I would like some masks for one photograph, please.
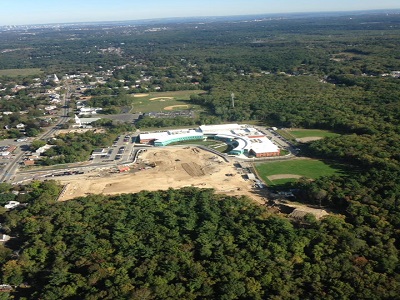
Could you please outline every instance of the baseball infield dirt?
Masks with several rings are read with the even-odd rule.
[[[172,110],[176,108],[189,108],[189,106],[187,105],[174,105],[172,106],[168,106],[164,108],[164,110],[168,110],[168,111]]]

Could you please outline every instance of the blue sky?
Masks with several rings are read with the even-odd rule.
[[[246,15],[250,14],[302,12],[343,11],[381,9],[400,9],[400,0],[394,0],[196,0],[146,0],[142,1],[132,0],[7,0],[0,0],[0,25],[15,25],[96,21],[111,21],[174,17],[211,16]]]

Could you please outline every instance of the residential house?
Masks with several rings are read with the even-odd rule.
[[[49,101],[51,104],[60,104],[62,101],[59,99],[55,98]]]
[[[23,162],[24,166],[31,166],[35,165],[35,161],[33,160],[26,160]]]
[[[9,201],[9,203],[4,206],[6,209],[12,209],[20,205],[20,202],[16,201]]]
[[[97,111],[101,111],[103,109],[101,108],[84,107],[80,108],[79,116],[80,115],[88,115],[97,114]]]
[[[11,237],[5,234],[0,234],[0,242],[8,242],[6,241],[10,240]]]
[[[58,107],[54,105],[49,105],[51,106],[48,106],[44,108],[46,111],[50,111],[55,109]]]
[[[40,155],[41,154],[45,152],[49,149],[53,147],[55,145],[46,145],[48,144],[45,145],[41,147],[36,150],[36,153]]]

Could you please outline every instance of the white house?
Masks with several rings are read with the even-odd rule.
[[[57,107],[58,106],[51,105],[49,106],[48,106],[44,108],[46,111],[50,111],[56,109]]]
[[[8,242],[6,241],[10,240],[11,237],[7,235],[3,234],[1,234],[0,237],[0,242]]]
[[[97,114],[97,111],[101,111],[102,109],[103,108],[87,107],[81,107],[80,110],[79,115],[88,115]]]
[[[40,155],[41,154],[43,153],[52,147],[54,146],[52,145],[47,145],[47,144],[37,149],[35,152]]]
[[[61,102],[61,100],[55,98],[49,101],[49,102],[53,104],[60,104]]]
[[[22,124],[24,123],[20,123],[16,125],[16,128],[19,129],[24,129],[26,125]]]
[[[51,74],[53,75],[48,75],[47,78],[48,83],[50,81],[54,81],[52,82],[58,83],[59,81],[58,76],[55,74]]]
[[[16,201],[9,201],[9,203],[4,206],[6,209],[12,209],[20,205],[20,202]]]
[[[55,94],[51,94],[48,96],[52,99],[60,99],[60,94],[54,93]]]
[[[72,127],[80,127],[84,125],[88,125],[102,118],[79,118],[76,114],[75,116],[75,125]]]

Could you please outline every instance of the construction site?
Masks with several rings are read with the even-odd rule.
[[[135,193],[144,190],[152,191],[186,187],[212,188],[218,193],[237,196],[248,196],[261,204],[265,204],[265,198],[260,192],[254,189],[254,182],[238,172],[233,163],[227,161],[217,155],[195,147],[169,147],[167,148],[151,148],[141,153],[137,161],[127,168],[123,168],[116,172],[105,170],[93,171],[87,174],[70,177],[64,177],[60,181],[65,187],[59,200],[63,201],[91,194],[98,194],[113,195],[127,193]]]

